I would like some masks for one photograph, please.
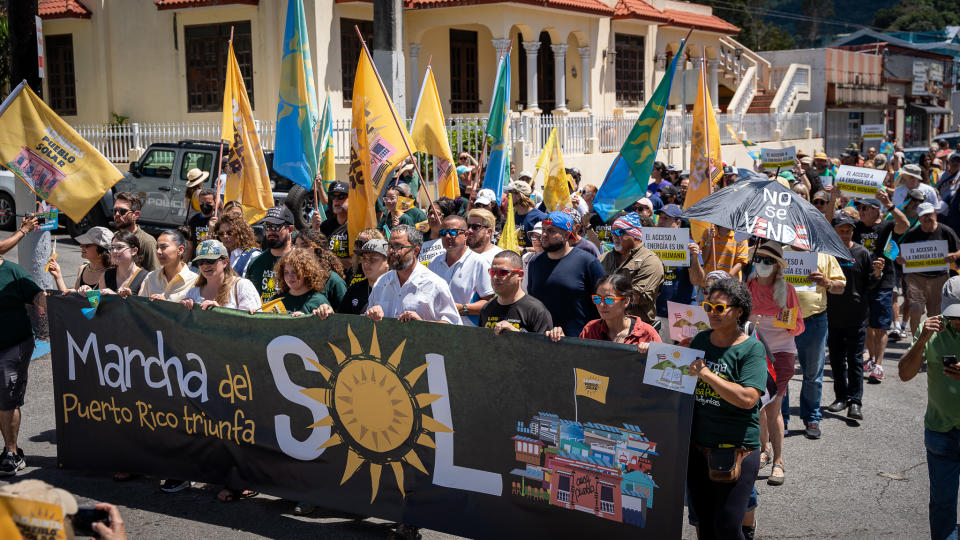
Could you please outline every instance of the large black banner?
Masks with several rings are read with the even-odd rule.
[[[175,303],[105,297],[91,321],[81,313],[87,299],[51,297],[49,303],[60,466],[73,469],[135,472],[253,489],[285,498],[472,537],[566,536],[576,530],[594,537],[680,537],[693,396],[643,383],[645,363],[634,347],[572,338],[555,345],[543,336],[512,334],[496,336],[489,330],[421,322],[373,321],[352,316],[290,318],[284,315],[188,310]]]

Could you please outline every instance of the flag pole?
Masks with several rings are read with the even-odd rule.
[[[372,61],[372,56],[362,35],[357,25],[353,26],[364,50],[371,62],[371,66],[374,72],[381,90],[391,101],[390,106],[391,115],[402,134],[404,130],[403,125],[398,117],[392,102],[392,99],[387,91],[375,64]],[[429,206],[432,207],[433,201],[424,185],[424,178],[416,159],[413,156],[413,152],[406,137],[401,137],[405,147],[412,160],[415,169],[420,179],[419,186],[422,189],[428,200]]]
[[[222,170],[223,153],[224,141],[221,133],[219,154],[217,163],[215,187],[215,196],[214,213],[213,218],[218,219],[218,213],[221,202],[221,180],[220,178]],[[231,25],[230,37],[228,43],[228,50],[232,43],[234,32],[234,27]]]
[[[704,144],[706,163],[706,169],[705,174],[708,185],[708,196],[713,194],[713,183],[710,171],[712,158],[710,145],[709,128],[709,123],[707,120],[707,109],[706,105],[708,93],[708,89],[706,85],[705,71],[706,53],[705,47],[703,47],[700,65],[700,87],[703,88],[703,99],[701,103],[703,110],[704,138]],[[718,264],[716,256],[716,233],[711,236],[711,255],[715,269]]]

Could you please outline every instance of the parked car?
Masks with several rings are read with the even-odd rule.
[[[16,224],[15,209],[15,187],[16,177],[9,171],[3,168],[0,172],[0,230],[14,230]]]
[[[903,150],[906,164],[918,164],[919,159],[921,155],[929,152],[929,147],[921,147],[910,147]]]
[[[940,134],[934,137],[934,142],[941,143],[945,141],[949,144],[949,148],[956,151],[960,142],[960,132],[949,132]]]
[[[146,229],[158,229],[175,227],[184,224],[188,214],[185,197],[187,172],[195,167],[210,174],[201,187],[214,189],[216,181],[216,165],[220,155],[220,144],[213,141],[183,140],[176,143],[156,143],[147,148],[138,161],[130,163],[129,171],[91,210],[80,223],[64,220],[70,236],[77,236],[93,226],[107,226],[112,218],[113,194],[120,191],[128,191],[139,194],[144,201],[138,223]],[[312,196],[305,189],[273,171],[273,152],[265,152],[275,204],[287,204],[295,215],[297,228],[309,226],[309,216],[312,209]]]

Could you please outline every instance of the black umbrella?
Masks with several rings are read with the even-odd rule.
[[[841,259],[850,260],[850,252],[821,212],[808,202],[778,182],[745,169],[739,169],[739,181],[704,198],[683,212],[684,218],[702,221],[761,238],[772,240],[804,250],[829,254]]]

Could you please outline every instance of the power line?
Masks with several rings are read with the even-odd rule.
[[[811,16],[773,10],[761,10],[762,16],[767,17],[807,22],[816,22],[823,24],[847,27],[848,28],[862,28],[882,32],[882,29],[863,24],[845,22],[838,20]],[[740,13],[744,11],[745,6],[721,1],[714,0],[711,4],[714,8],[719,10]]]

